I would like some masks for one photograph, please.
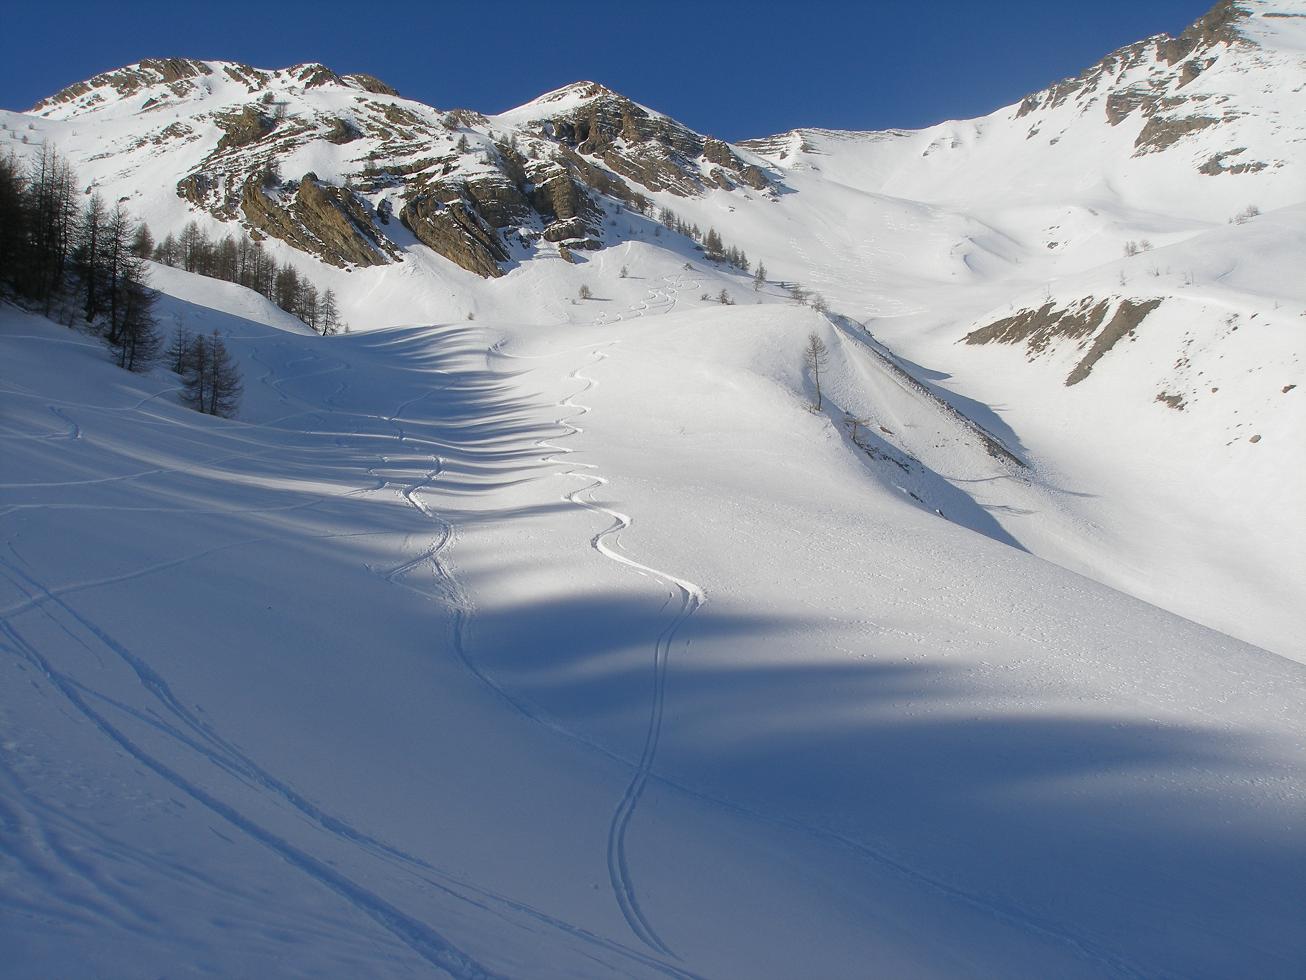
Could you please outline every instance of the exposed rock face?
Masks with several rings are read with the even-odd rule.
[[[586,162],[572,154],[573,160],[563,157],[561,162],[551,161],[532,168],[532,206],[549,221],[543,233],[545,240],[570,243],[575,247],[594,247],[598,244],[593,238],[600,216],[597,208],[581,184],[603,184],[610,180],[603,172],[589,166]],[[623,183],[621,190],[628,192]]]
[[[344,80],[353,84],[367,93],[394,96],[401,95],[397,90],[371,75],[360,73],[354,73],[343,76]]]
[[[340,145],[352,142],[362,137],[362,133],[351,119],[333,118],[329,122],[329,130],[324,138],[333,143]]]
[[[1043,353],[1056,338],[1078,339],[1093,334],[1104,320],[1109,306],[1109,300],[1096,302],[1090,297],[1060,311],[1051,301],[1038,310],[1024,310],[971,332],[963,339],[971,345],[995,343],[1015,344],[1024,342],[1031,357]]]
[[[294,77],[308,88],[326,85],[343,85],[343,79],[327,67],[319,63],[310,63],[296,66],[289,70]]]
[[[1213,8],[1195,22],[1176,39],[1167,38],[1158,46],[1162,57],[1168,64],[1176,64],[1195,52],[1200,52],[1219,44],[1237,44],[1248,43],[1239,26],[1250,17],[1248,11],[1236,0],[1219,0]]]
[[[481,113],[466,108],[458,108],[450,111],[444,116],[444,124],[450,128],[471,128],[488,124],[488,118]]]
[[[237,112],[215,116],[215,121],[224,133],[217,147],[218,151],[246,146],[264,138],[275,129],[275,122],[256,105],[247,105]]]
[[[1218,124],[1220,119],[1209,116],[1191,116],[1172,118],[1153,114],[1147,121],[1135,142],[1136,155],[1163,151],[1188,135]]]
[[[571,88],[591,98],[579,107],[558,113],[544,122],[545,133],[579,154],[599,158],[610,170],[653,191],[667,191],[685,197],[697,195],[707,186],[700,160],[716,164],[728,178],[760,190],[770,185],[762,170],[743,161],[723,142],[702,136],[664,116],[652,114],[639,105],[594,83],[582,83]]]
[[[1067,377],[1065,386],[1072,386],[1086,379],[1096,363],[1124,337],[1133,333],[1146,317],[1162,304],[1162,298],[1139,302],[1125,300],[1121,302],[1111,320],[1094,339],[1088,351]]]
[[[485,223],[470,200],[462,196],[460,188],[449,186],[419,195],[407,202],[399,214],[400,220],[421,242],[465,269],[487,278],[494,278],[504,274],[498,263],[508,259],[508,255],[494,229]]]
[[[1198,168],[1200,173],[1210,176],[1225,174],[1255,173],[1267,169],[1268,164],[1260,161],[1240,161],[1236,163],[1226,163],[1231,159],[1239,156],[1246,152],[1247,148],[1243,147],[1217,153],[1206,161]]]
[[[530,203],[519,188],[521,181],[513,181],[509,173],[495,173],[466,180],[464,184],[465,194],[481,218],[492,228],[502,228],[523,223],[531,212]]]
[[[269,73],[241,64],[223,64],[223,70],[232,79],[246,86],[247,90],[253,93],[265,89],[269,80]]]
[[[762,171],[755,166],[744,162],[722,141],[708,137],[704,142],[703,155],[706,160],[718,165],[739,181],[757,190],[761,190],[770,186],[770,182]]]
[[[1139,301],[1126,299],[1119,302],[1111,319],[1103,325],[1113,301],[1087,297],[1065,308],[1058,308],[1052,301],[1037,310],[1027,309],[970,332],[964,339],[967,344],[1024,343],[1031,359],[1047,350],[1059,339],[1075,340],[1085,353],[1066,378],[1065,384],[1071,387],[1087,378],[1095,365],[1120,339],[1133,333],[1148,315],[1161,305],[1162,299]]]
[[[257,178],[248,179],[243,188],[241,210],[250,227],[265,235],[282,240],[331,264],[341,267],[352,265],[368,266],[385,264],[398,255],[397,249],[377,231],[365,207],[347,190],[320,183],[314,174],[308,173],[300,181],[288,206],[268,196]]]

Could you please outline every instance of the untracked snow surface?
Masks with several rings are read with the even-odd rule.
[[[887,467],[855,447],[829,414],[813,414],[795,345],[813,330],[830,344],[829,391],[838,400],[880,384],[905,421],[928,421],[912,395],[895,396],[861,343],[816,314],[780,307],[685,309],[702,285],[685,271],[627,285],[645,297],[586,324],[541,331],[486,323],[381,330],[324,342],[240,288],[157,268],[162,320],[226,332],[248,383],[240,421],[213,420],[181,409],[166,371],[139,379],[108,365],[96,340],[11,309],[3,313],[0,757],[5,975],[775,976],[1297,976],[1306,961],[1303,720],[1306,668],[1160,611],[994,539],[926,467]],[[957,429],[957,458],[987,458]]]

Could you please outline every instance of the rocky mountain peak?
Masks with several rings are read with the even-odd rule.
[[[62,107],[90,108],[102,103],[109,97],[126,98],[145,88],[168,85],[177,95],[193,90],[192,79],[213,74],[213,69],[206,62],[185,58],[145,59],[140,63],[105,72],[69,86],[32,107],[29,111],[35,114],[49,114],[52,110]]]

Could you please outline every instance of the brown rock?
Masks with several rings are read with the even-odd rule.
[[[264,138],[274,130],[276,125],[273,119],[266,115],[258,105],[249,104],[238,111],[215,115],[214,122],[225,132],[218,144],[217,151],[246,146]]]
[[[495,231],[479,216],[470,200],[462,196],[461,187],[446,186],[420,194],[406,203],[399,215],[401,221],[421,242],[465,269],[486,278],[495,278],[504,274],[498,264],[509,257]]]
[[[353,73],[343,76],[343,80],[371,94],[379,94],[393,96],[399,96],[400,92],[382,81],[370,75],[362,73]]]
[[[276,238],[338,267],[353,265],[370,266],[386,264],[399,252],[374,226],[365,208],[348,190],[321,184],[311,172],[302,178],[288,207],[282,206],[265,193],[260,180],[252,178],[245,183],[240,208],[251,227],[268,236]]]

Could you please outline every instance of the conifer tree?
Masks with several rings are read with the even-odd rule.
[[[168,369],[179,375],[185,375],[191,362],[195,339],[193,333],[182,324],[176,329],[164,355]]]
[[[334,291],[328,288],[322,295],[319,307],[319,317],[323,336],[333,336],[339,331],[339,311]]]
[[[24,174],[17,158],[12,151],[0,159],[0,284],[16,287],[25,261],[29,233],[25,200],[27,188]]]
[[[806,367],[812,372],[816,397],[814,408],[819,411],[823,404],[821,382],[821,375],[828,363],[829,357],[828,348],[816,333],[810,333],[804,351],[804,359]]]
[[[119,366],[137,372],[146,370],[158,355],[161,343],[153,313],[153,307],[157,295],[144,281],[144,271],[140,260],[132,255],[129,268],[125,269],[121,290],[121,321],[115,333],[108,340]]]
[[[97,193],[92,195],[84,207],[81,215],[75,260],[84,296],[84,316],[89,323],[99,315],[105,291],[103,260],[106,217],[103,198]]]
[[[199,336],[195,337],[184,377],[183,401],[196,411],[229,418],[236,410],[243,387],[238,370],[231,358],[220,335],[215,329],[209,337]]]

